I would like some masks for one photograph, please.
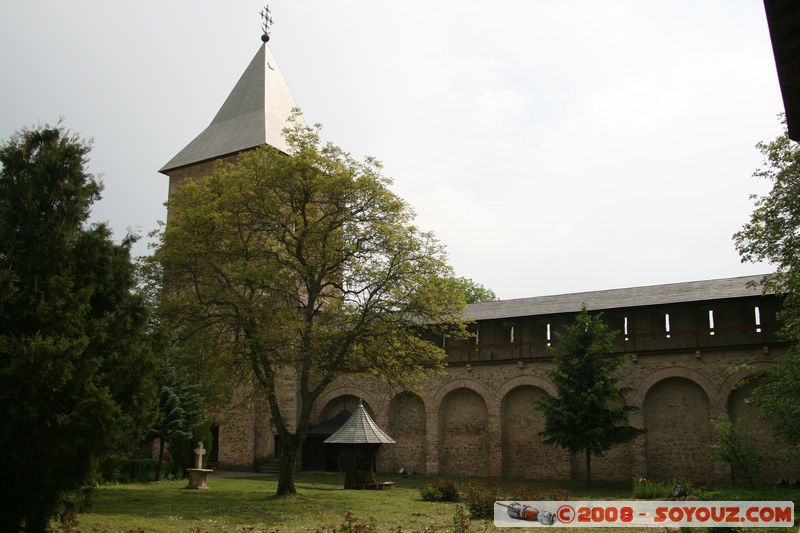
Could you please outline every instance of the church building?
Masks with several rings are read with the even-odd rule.
[[[778,449],[770,424],[746,400],[753,386],[736,387],[752,371],[773,364],[787,349],[777,335],[779,298],[762,294],[755,276],[496,301],[469,305],[466,312],[474,335],[468,340],[446,341],[447,367],[443,373],[429,378],[418,392],[391,390],[372,376],[355,372],[338,377],[318,400],[301,467],[311,470],[337,469],[335,458],[328,457],[321,443],[338,429],[361,401],[376,423],[398,442],[378,452],[378,471],[398,471],[401,467],[428,474],[563,479],[583,477],[583,459],[542,443],[543,416],[532,406],[538,398],[556,393],[544,370],[552,366],[548,351],[556,331],[571,321],[584,303],[590,311],[602,311],[608,326],[619,332],[612,352],[632,355],[621,381],[632,390],[626,401],[640,408],[628,422],[648,431],[631,443],[617,446],[593,462],[593,478],[604,480],[625,480],[638,475],[656,479],[729,480],[729,467],[712,456],[712,419],[726,415],[745,426],[763,459],[762,480],[799,475],[786,469],[774,452]],[[159,170],[168,176],[170,194],[184,181],[208,175],[218,162],[235,160],[238,154],[266,144],[287,152],[282,133],[296,104],[266,41],[262,44],[208,127]],[[220,468],[270,468],[281,452],[265,401],[237,399],[219,415],[216,454]]]

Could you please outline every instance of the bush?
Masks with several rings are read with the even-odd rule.
[[[97,466],[96,481],[102,483],[130,483],[155,481],[158,461],[154,459],[137,459],[114,455],[102,459]],[[182,479],[185,475],[183,467],[173,462],[165,462],[165,479]]]
[[[457,484],[452,479],[436,479],[423,486],[418,488],[421,496],[424,501],[441,501],[454,502],[459,501],[459,493]]]
[[[509,490],[501,490],[495,485],[491,483],[485,485],[478,481],[471,481],[462,486],[463,498],[470,512],[471,519],[492,519],[494,515],[494,503],[499,500],[514,501],[556,501],[569,500],[570,496],[568,491],[556,488],[539,491],[522,484],[516,485]]]
[[[632,497],[636,499],[653,499],[672,498],[672,493],[675,486],[678,482],[674,480],[661,482],[649,480],[643,477],[633,480]],[[684,482],[684,486],[688,489],[688,485]]]
[[[423,501],[443,501],[443,494],[433,483],[429,483],[425,485],[418,488],[418,490]]]
[[[484,485],[478,481],[470,481],[463,486],[464,500],[470,512],[471,519],[492,519],[494,515],[494,503],[501,498],[497,487],[493,484]]]
[[[726,416],[716,420],[712,420],[714,437],[712,447],[717,457],[730,464],[732,480],[734,484],[745,481],[751,489],[754,485],[754,476],[758,473],[761,463],[760,457],[751,443],[750,437],[740,425],[732,423]]]

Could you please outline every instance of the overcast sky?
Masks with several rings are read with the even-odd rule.
[[[415,208],[421,228],[432,230],[447,246],[455,270],[495,290],[501,299],[745,275],[769,271],[766,265],[741,265],[730,237],[748,218],[753,205],[748,194],[765,192],[768,185],[750,176],[763,160],[754,145],[781,132],[776,116],[782,107],[763,5],[761,1],[469,1],[403,2],[278,0],[270,2],[275,21],[270,46],[307,120],[324,124],[323,136],[356,155],[372,155],[383,161],[396,191]],[[63,116],[65,126],[95,140],[89,170],[101,176],[106,188],[92,218],[110,223],[118,239],[129,229],[145,234],[164,218],[168,179],[156,171],[207,126],[260,45],[259,16],[262,0],[213,1],[2,0],[0,12],[0,140],[22,127],[56,123]]]

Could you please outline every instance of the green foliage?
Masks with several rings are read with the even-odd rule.
[[[98,483],[136,483],[156,481],[159,467],[157,459],[139,459],[118,455],[111,455],[101,459],[97,467]],[[183,466],[170,461],[166,466],[166,471],[164,476],[168,479],[181,479],[185,475]]]
[[[149,424],[154,402],[153,355],[146,331],[148,312],[143,298],[135,293],[135,268],[130,259],[131,236],[116,245],[106,225],[86,225],[90,207],[99,196],[101,185],[84,169],[89,146],[57,126],[23,131],[0,147],[0,387],[0,448],[3,452],[3,482],[0,486],[0,501],[4,502],[0,522],[1,531],[43,531],[64,495],[79,488],[88,478],[92,461],[114,450],[129,451],[137,446]]]
[[[465,295],[466,302],[470,304],[475,303],[495,301],[498,299],[495,293],[490,289],[485,287],[481,284],[476,282],[469,278],[459,276],[458,281],[462,284]]]
[[[753,488],[731,487],[701,488],[696,489],[693,493],[699,500],[708,501],[785,501],[790,500],[794,503],[795,526],[800,522],[800,488],[796,487],[787,487],[769,487]]]
[[[749,436],[743,427],[739,424],[735,424],[725,415],[718,419],[712,420],[713,436],[712,448],[718,458],[728,463],[731,468],[732,479],[733,483],[747,482],[750,487],[754,487],[754,478],[761,466],[761,458],[751,443]]]
[[[455,514],[453,520],[453,533],[469,533],[471,523],[470,519],[462,506],[456,506]]]
[[[455,481],[450,479],[435,479],[419,488],[421,498],[425,501],[445,501],[454,502],[459,501],[459,494],[458,487]]]
[[[297,124],[286,135],[292,153],[290,157],[267,146],[241,154],[235,164],[221,165],[207,178],[188,182],[170,196],[170,222],[149,265],[152,286],[161,288],[160,314],[167,329],[197,357],[196,367],[211,376],[233,375],[258,384],[270,407],[270,416],[284,447],[278,494],[294,494],[293,473],[315,401],[340,372],[362,367],[393,381],[418,382],[431,369],[440,366],[445,353],[436,340],[465,334],[461,316],[465,295],[447,262],[442,244],[413,225],[413,211],[388,189],[389,180],[382,176],[380,163],[370,158],[358,163],[338,147],[321,144],[316,130]],[[296,431],[290,431],[277,398],[278,380],[289,373],[295,375],[301,404]]]
[[[499,489],[494,483],[484,483],[474,480],[466,482],[462,487],[464,497],[464,501],[467,505],[472,519],[491,519],[494,515],[494,502],[503,499]]]
[[[184,411],[180,404],[180,400],[177,394],[168,386],[162,386],[159,395],[159,400],[158,417],[150,430],[149,435],[150,438],[157,438],[168,443],[175,436],[188,434],[185,430],[186,424]]]
[[[500,500],[529,501],[540,501],[551,500],[561,501],[570,499],[569,492],[560,488],[534,489],[522,484],[518,484],[510,488],[502,489],[492,482],[484,482],[472,480],[464,483],[461,487],[463,498],[470,512],[470,517],[474,519],[492,519],[494,515],[494,502]]]
[[[165,444],[169,443],[179,437],[190,437],[191,433],[186,428],[187,424],[179,396],[168,386],[162,385],[159,395],[158,415],[148,434],[149,439],[159,439],[159,445],[158,468],[156,474],[156,481],[161,480],[161,475]]]
[[[199,382],[202,378],[201,374],[190,370],[188,366],[189,362],[182,359],[179,347],[169,346],[163,333],[159,328],[158,333],[158,344],[160,356],[158,378],[161,387],[158,418],[150,430],[149,437],[160,441],[159,458],[164,456],[162,445],[169,442],[169,460],[182,468],[188,468],[194,465],[194,450],[198,442],[202,441],[209,452],[204,459],[208,460],[212,443],[210,424],[205,415],[206,395],[213,394]]]
[[[792,448],[800,448],[800,392],[797,385],[800,381],[800,346],[795,340],[790,346],[789,352],[772,366],[767,369],[757,373],[757,384],[751,396],[752,403],[761,409],[768,417],[772,417],[775,422],[772,427],[776,434]]]
[[[644,432],[626,424],[628,413],[637,409],[633,406],[624,405],[624,396],[628,389],[618,386],[615,373],[627,362],[625,358],[604,358],[611,350],[615,332],[609,331],[600,314],[590,315],[584,306],[572,324],[566,326],[562,332],[556,332],[556,346],[552,349],[555,368],[547,372],[556,389],[558,397],[545,397],[537,403],[545,417],[545,428],[541,433],[546,443],[556,445],[574,453],[584,451],[586,460],[586,483],[591,484],[591,455],[600,455],[616,444],[630,441]]]
[[[423,501],[444,501],[444,496],[441,490],[432,483],[427,483],[429,484],[424,485],[419,488],[420,495]]]
[[[763,284],[765,291],[783,295],[782,310],[779,317],[783,323],[782,333],[790,343],[790,354],[764,373],[753,397],[754,403],[775,420],[774,430],[792,446],[800,445],[800,389],[797,385],[800,374],[800,237],[800,146],[789,139],[785,132],[772,142],[756,145],[765,157],[764,166],[753,174],[772,183],[772,190],[765,196],[754,196],[755,208],[748,223],[732,237],[743,262],[769,262],[777,268],[776,272],[766,277]]]
[[[800,283],[800,189],[800,146],[789,139],[786,132],[770,143],[760,143],[756,146],[764,156],[764,167],[754,172],[754,176],[772,182],[772,190],[765,196],[751,196],[755,201],[755,208],[748,223],[732,237],[743,262],[756,262],[767,261],[777,267],[777,272],[766,278],[765,288],[786,296],[783,307],[783,319],[785,332],[791,340],[800,340],[800,295],[796,290]]]
[[[636,499],[655,499],[672,498],[673,489],[678,482],[676,480],[668,481],[653,481],[643,477],[639,478],[634,478],[632,488],[632,497]],[[682,483],[686,487],[686,482]]]
[[[211,424],[206,421],[196,425],[189,431],[175,438],[170,445],[170,451],[171,461],[182,468],[186,468],[193,467],[195,460],[195,455],[194,450],[197,446],[198,442],[202,441],[207,452],[203,457],[204,463],[204,467],[207,467],[209,459],[211,455],[213,447],[217,445],[213,440],[211,433]]]

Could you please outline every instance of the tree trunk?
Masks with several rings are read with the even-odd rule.
[[[585,449],[585,463],[586,483],[586,487],[590,487],[592,483],[591,472],[591,452],[589,449]]]
[[[294,482],[294,478],[301,445],[296,435],[286,439],[282,439],[284,442],[281,457],[278,484],[276,493],[276,497],[288,496],[297,494]]]
[[[165,444],[163,438],[159,438],[160,445],[159,448],[159,454],[157,467],[156,474],[156,481],[160,481],[162,477],[163,460],[164,452],[164,446]]]

